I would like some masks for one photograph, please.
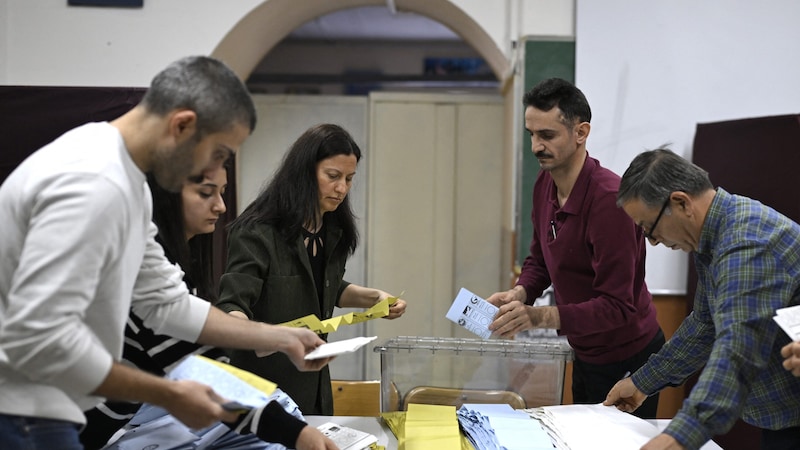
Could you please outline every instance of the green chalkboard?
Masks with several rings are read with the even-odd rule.
[[[536,83],[547,78],[558,77],[574,83],[575,73],[575,42],[571,40],[561,40],[541,38],[527,38],[522,40],[524,47],[524,62],[523,75],[525,92],[529,91]],[[539,170],[538,161],[532,156],[530,138],[523,126],[522,151],[520,190],[518,197],[519,203],[517,246],[517,262],[520,266],[529,253],[529,247],[532,234],[531,211],[531,197],[533,185]]]

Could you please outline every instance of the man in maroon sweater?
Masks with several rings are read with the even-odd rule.
[[[521,331],[534,328],[550,328],[567,337],[575,352],[572,389],[574,403],[602,403],[614,383],[637,369],[664,344],[664,336],[656,320],[656,312],[645,282],[645,234],[615,203],[620,177],[587,155],[586,143],[590,130],[591,110],[583,93],[569,82],[555,78],[542,81],[524,96],[525,125],[531,137],[532,150],[542,168],[534,185],[532,214],[533,232],[530,249],[515,288],[493,294],[486,300],[501,308],[490,327],[497,336],[511,338]],[[659,396],[653,395],[636,412],[640,417],[655,418]],[[533,302],[552,283],[555,297],[555,306],[532,306]]]

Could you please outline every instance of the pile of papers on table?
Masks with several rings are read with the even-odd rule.
[[[463,433],[476,450],[495,450],[499,449],[514,450],[553,450],[553,445],[548,434],[542,427],[538,421],[532,420],[528,414],[521,410],[514,410],[509,404],[464,404],[457,412],[459,424]]]

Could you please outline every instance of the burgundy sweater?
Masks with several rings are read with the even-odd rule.
[[[564,207],[558,205],[556,187],[549,172],[541,170],[534,185],[532,214],[533,232],[529,255],[525,261],[517,284],[525,287],[529,305],[552,283],[561,323],[559,334],[566,335],[578,358],[592,364],[614,363],[629,358],[644,348],[659,330],[655,309],[644,279],[646,250],[643,232],[615,202],[621,178],[587,155],[584,165]]]

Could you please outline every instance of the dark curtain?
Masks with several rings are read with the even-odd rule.
[[[697,125],[693,149],[693,162],[707,171],[713,184],[724,188],[729,192],[750,197],[770,206],[795,221],[800,223],[800,186],[797,182],[800,168],[800,115],[785,115],[702,124]],[[760,430],[739,420],[728,434],[713,438],[725,450],[749,450],[758,449],[760,444]],[[692,258],[690,258],[687,292],[689,299],[694,299],[697,278]],[[687,382],[687,395],[697,380],[695,376]],[[691,310],[693,302],[686,302]]]
[[[145,89],[129,88],[38,87],[28,86],[0,86],[0,134],[6,147],[0,156],[0,183],[4,180],[22,160],[35,150],[50,142],[65,132],[86,122],[111,120],[125,113],[138,103],[144,94]]]
[[[142,98],[146,90],[141,88],[97,87],[47,87],[25,86],[0,86],[0,137],[5,148],[0,153],[0,183],[30,154],[53,140],[68,130],[88,122],[113,120],[133,108]],[[224,271],[227,248],[225,226],[236,217],[236,195],[235,170],[232,163],[228,173],[228,188],[224,196],[228,211],[220,220],[214,234],[214,253],[213,272],[215,283]]]

